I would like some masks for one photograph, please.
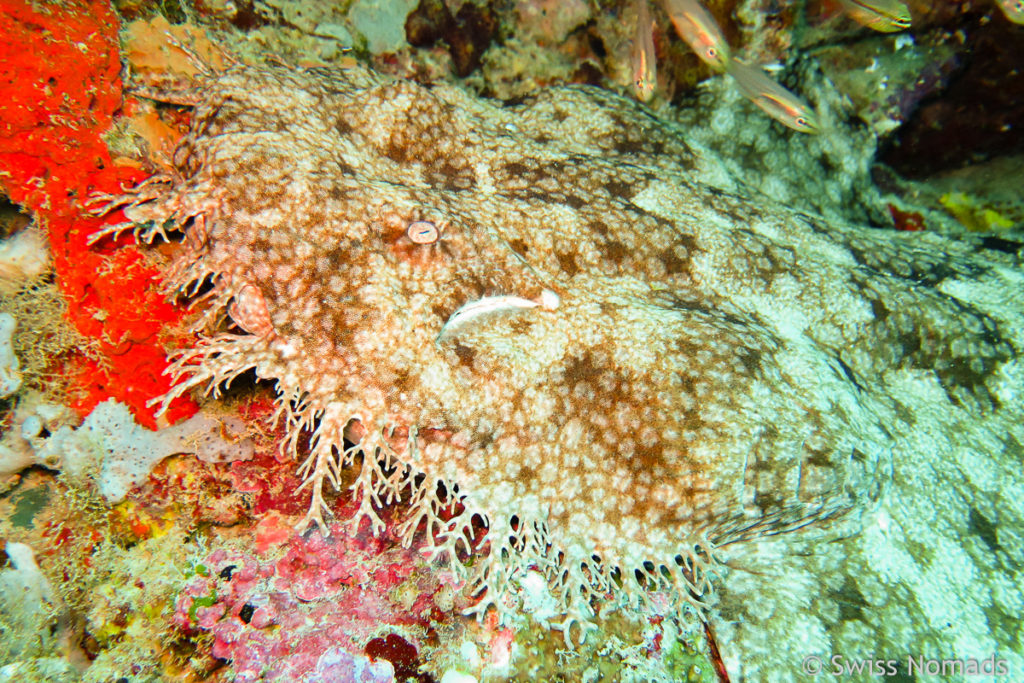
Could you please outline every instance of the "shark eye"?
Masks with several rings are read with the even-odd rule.
[[[716,48],[710,45],[706,50],[706,54],[709,59],[718,59],[718,52]]]
[[[436,224],[430,221],[415,221],[409,224],[406,233],[408,238],[415,244],[432,244],[437,242],[440,237],[440,232]]]
[[[795,120],[795,124],[800,127],[803,128],[803,127],[807,127],[808,123],[805,117],[797,117]]]

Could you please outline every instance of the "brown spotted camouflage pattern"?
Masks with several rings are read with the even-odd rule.
[[[180,173],[139,198],[128,214],[154,234],[170,224],[203,232],[189,240],[170,277],[182,292],[209,275],[217,282],[198,328],[217,332],[178,361],[179,389],[214,385],[253,367],[259,377],[277,380],[298,457],[300,435],[314,432],[305,469],[314,498],[307,521],[322,522],[322,485],[336,480],[339,463],[357,466],[361,514],[378,524],[374,504],[400,491],[411,512],[406,536],[427,524],[442,555],[470,544],[472,514],[488,521],[490,555],[474,569],[490,603],[507,612],[518,570],[531,566],[543,571],[571,621],[586,620],[605,593],[646,604],[652,587],[667,588],[678,606],[708,601],[712,545],[724,565],[716,618],[729,667],[765,681],[799,677],[800,653],[901,656],[914,645],[947,657],[962,654],[931,620],[927,582],[917,587],[896,568],[884,579],[873,573],[883,541],[869,535],[883,528],[894,555],[908,554],[895,498],[910,506],[928,487],[906,483],[945,460],[964,463],[998,441],[1020,461],[1021,270],[1011,257],[933,236],[829,225],[823,219],[703,185],[699,179],[713,161],[691,151],[682,133],[621,97],[587,87],[551,89],[520,103],[485,103],[453,87],[386,80],[360,68],[339,72],[236,68],[205,79],[197,88],[193,129],[174,159]],[[480,319],[434,343],[446,320],[465,303],[500,294],[536,300],[545,289],[560,295],[558,309],[529,308]],[[992,525],[1021,516],[963,493],[944,524],[949,536],[975,518],[1009,558],[1020,558],[1020,541],[997,539]],[[1013,651],[1012,637],[981,621],[973,636],[991,650]],[[405,233],[414,221],[431,221],[442,233],[435,243],[416,244]],[[466,508],[460,518],[443,522],[438,507],[456,497]],[[967,549],[966,571],[977,573],[987,554]],[[790,554],[797,541],[831,539],[831,544]],[[993,497],[1000,468],[1013,465],[995,458],[988,473]],[[960,491],[984,488],[966,467]],[[236,327],[215,327],[225,309],[235,316]],[[343,449],[346,435],[374,457]],[[889,600],[909,618],[884,617]]]

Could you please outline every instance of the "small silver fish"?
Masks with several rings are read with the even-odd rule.
[[[804,133],[815,133],[819,131],[815,114],[809,105],[766,75],[762,69],[745,64],[737,60],[731,60],[726,71],[734,79],[742,94],[772,117],[791,128]]]
[[[907,6],[900,0],[839,0],[849,16],[860,24],[876,31],[889,33],[905,30],[911,26],[911,15]]]
[[[715,20],[705,7],[696,0],[664,0],[664,7],[678,34],[706,64],[720,71],[726,69],[730,59],[730,52],[728,44]]]
[[[501,295],[485,297],[468,303],[456,310],[449,318],[443,326],[435,340],[435,344],[439,345],[444,337],[453,335],[470,323],[491,316],[540,307],[545,310],[555,310],[560,303],[560,298],[556,293],[550,290],[544,290],[537,300],[529,299],[512,295]]]
[[[997,3],[1005,15],[1011,22],[1024,25],[1024,0],[997,0]]]
[[[649,101],[653,95],[657,83],[656,68],[656,57],[653,39],[653,25],[648,8],[648,0],[636,0],[637,18],[637,26],[632,48],[631,67],[632,87],[637,98],[643,102]]]

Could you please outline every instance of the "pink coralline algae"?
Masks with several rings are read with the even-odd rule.
[[[305,539],[293,532],[277,551],[254,555],[218,549],[192,570],[196,572],[176,602],[175,623],[186,632],[209,631],[213,637],[212,656],[231,662],[236,681],[273,680],[323,681],[393,681],[394,668],[387,660],[372,661],[360,653],[387,628],[417,648],[433,618],[444,618],[435,609],[432,596],[440,586],[437,579],[414,574],[423,563],[414,550],[385,549],[381,539],[348,537],[339,526],[328,539],[316,533]]]

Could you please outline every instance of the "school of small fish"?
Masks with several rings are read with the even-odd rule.
[[[698,57],[713,69],[731,76],[742,94],[771,117],[794,130],[806,133],[815,133],[820,131],[813,108],[795,94],[775,82],[758,67],[733,58],[730,47],[712,14],[697,0],[663,0],[663,7],[679,37],[687,43]],[[653,27],[646,0],[636,0],[637,23],[631,58],[633,92],[642,102],[648,102],[653,96],[657,86],[656,56],[653,38]],[[902,0],[839,0],[847,15],[861,25],[883,33],[899,32],[910,28],[912,20],[910,10]],[[1024,0],[995,0],[1009,21],[1024,25]]]
[[[792,129],[807,133],[818,132],[818,125],[812,108],[796,95],[770,79],[760,68],[748,65],[733,57],[728,43],[713,16],[698,0],[663,0],[665,10],[677,33],[693,50],[698,57],[716,71],[725,72],[733,78],[743,95],[769,115]],[[653,38],[653,23],[650,19],[646,0],[636,0],[637,25],[632,54],[633,92],[644,103],[652,98],[657,83],[656,60]],[[879,0],[897,4],[899,0]]]

